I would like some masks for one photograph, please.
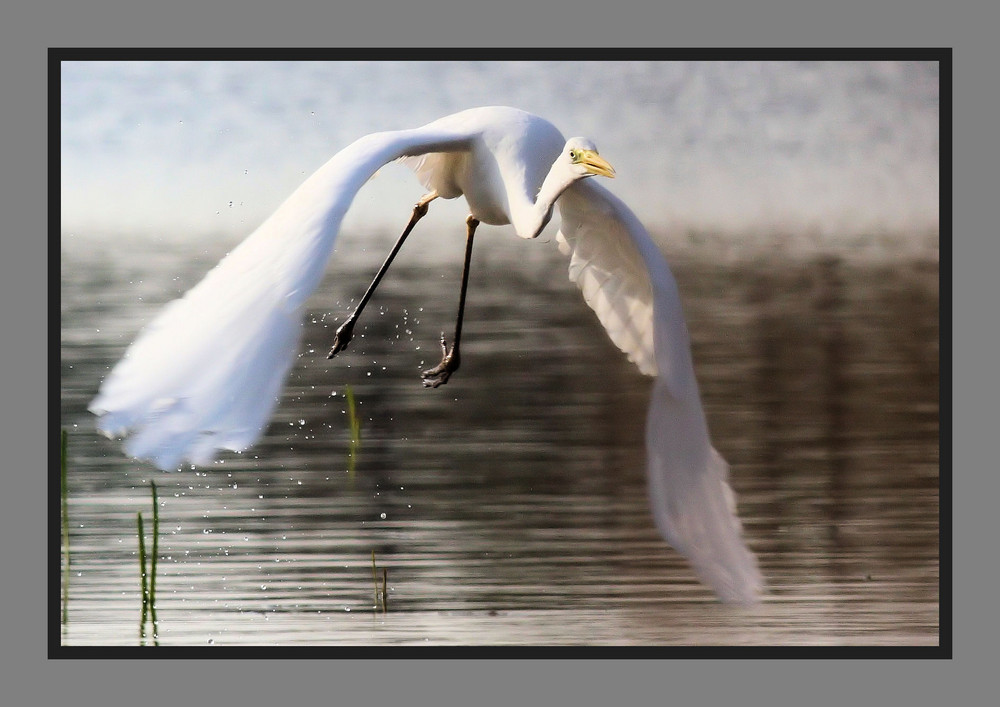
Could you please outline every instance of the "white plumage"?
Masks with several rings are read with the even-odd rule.
[[[669,543],[689,558],[699,575],[724,601],[754,602],[764,586],[755,559],[743,543],[725,461],[711,446],[692,365],[687,331],[676,286],[664,258],[633,213],[619,199],[586,176],[614,174],[587,139],[565,140],[552,124],[536,116],[510,108],[488,107],[463,111],[416,129],[371,134],[344,148],[299,187],[273,215],[180,299],[171,303],[139,336],[103,383],[90,407],[106,435],[125,436],[125,452],[168,471],[185,460],[205,465],[222,449],[245,450],[260,437],[276,404],[299,343],[303,304],[319,283],[342,220],[359,188],[383,165],[397,159],[412,167],[423,184],[445,199],[464,195],[473,216],[488,224],[511,224],[521,238],[537,237],[558,203],[560,215],[559,248],[570,256],[569,273],[613,341],[647,375],[656,376],[647,423],[647,466],[650,500],[657,525]]]

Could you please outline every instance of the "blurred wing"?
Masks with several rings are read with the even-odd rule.
[[[723,601],[747,604],[755,603],[763,589],[763,580],[755,558],[742,539],[742,526],[736,512],[736,498],[728,482],[729,465],[711,445],[700,402],[675,398],[660,380],[653,385],[646,429],[647,457],[647,478],[651,505],[657,526],[669,544],[688,558],[698,575]]]
[[[181,298],[171,303],[144,329],[101,386],[89,409],[99,416],[98,427],[108,435],[128,436],[124,448],[130,456],[152,460],[160,469],[176,469],[184,459],[200,465],[211,461],[220,449],[242,450],[256,442],[276,405],[288,371],[294,361],[301,332],[302,305],[320,282],[341,222],[357,191],[385,162],[428,151],[445,152],[466,150],[474,135],[455,126],[446,130],[431,125],[419,129],[367,135],[341,151],[309,178],[264,223]]]
[[[676,285],[666,261],[639,221],[623,202],[590,178],[573,184],[558,200],[561,222],[558,238],[560,249],[570,256],[569,278],[579,285],[588,304],[592,307],[614,343],[645,373],[656,377],[647,419],[647,475],[650,500],[656,524],[668,543],[688,558],[700,577],[725,601],[753,603],[764,586],[754,555],[744,545],[741,525],[735,511],[735,497],[728,483],[728,465],[711,445],[690,354],[689,338]]]

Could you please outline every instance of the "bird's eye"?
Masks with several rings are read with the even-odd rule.
[[[572,149],[570,149],[568,155],[569,153],[569,157],[573,159],[576,159],[576,151]]]

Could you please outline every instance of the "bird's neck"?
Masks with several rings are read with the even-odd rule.
[[[573,182],[574,178],[570,175],[553,170],[546,177],[533,201],[526,195],[523,201],[516,205],[512,204],[512,223],[517,234],[523,238],[536,238],[550,220],[554,203],[558,198]]]

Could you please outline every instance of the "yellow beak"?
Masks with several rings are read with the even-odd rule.
[[[612,166],[595,151],[589,150],[582,150],[579,155],[578,162],[586,167],[589,172],[595,175],[614,178],[615,172]]]

